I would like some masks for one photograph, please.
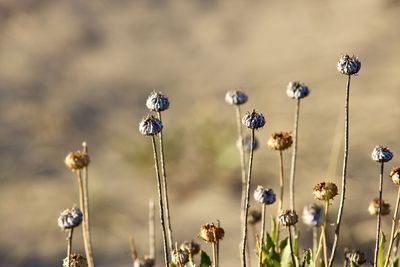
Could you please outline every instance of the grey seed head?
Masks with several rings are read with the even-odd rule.
[[[63,229],[69,229],[74,228],[80,225],[83,219],[83,215],[80,209],[75,207],[71,209],[67,209],[62,212],[61,213],[58,219],[58,226]]]
[[[149,110],[157,112],[162,111],[163,111],[169,108],[169,102],[168,97],[167,97],[160,92],[157,92],[153,91],[148,97],[146,101],[146,105]]]
[[[251,143],[251,137],[250,135],[246,135],[243,139],[243,148],[245,152],[250,152],[252,148]],[[253,150],[255,150],[259,147],[259,143],[256,137],[255,136],[253,143]],[[240,150],[241,148],[241,138],[239,138],[236,143],[237,148]]]
[[[284,226],[291,226],[297,223],[298,221],[298,217],[295,211],[293,210],[282,210],[279,215],[278,218],[280,224]]]
[[[288,96],[289,97],[295,99],[301,99],[309,95],[309,89],[304,83],[297,81],[292,81],[287,85],[287,89],[286,92]]]
[[[322,220],[322,206],[314,203],[308,205],[303,208],[302,219],[303,223],[306,225],[314,227],[320,225]]]
[[[228,91],[225,96],[225,100],[228,104],[235,105],[241,105],[247,102],[248,98],[248,97],[244,92],[235,90],[231,90],[233,91]]]
[[[379,145],[374,148],[372,153],[371,156],[374,161],[379,162],[386,162],[390,161],[393,157],[393,153],[386,147],[384,147]]]
[[[192,240],[193,241],[185,241],[181,244],[180,248],[181,250],[185,250],[189,252],[189,254],[194,255],[198,254],[200,251],[200,244],[197,243]]]
[[[158,134],[163,128],[162,122],[157,118],[151,115],[148,115],[144,118],[143,118],[139,125],[139,130],[141,134],[151,136]]]
[[[140,257],[135,259],[133,266],[136,267],[153,267],[155,263],[154,259],[148,256],[143,256],[145,257]]]
[[[189,253],[187,250],[178,248],[180,249],[174,249],[171,254],[171,258],[172,262],[179,266],[184,266],[189,260]]]
[[[268,188],[264,188],[264,187],[259,185],[255,191],[254,192],[254,199],[258,202],[266,205],[270,205],[274,203],[276,200],[276,196],[272,189]]]
[[[359,59],[358,58],[354,56],[350,56],[346,54],[347,55],[342,55],[337,64],[337,68],[340,73],[347,75],[353,75],[358,73],[361,67],[361,63]]]
[[[354,263],[358,265],[362,265],[366,262],[366,258],[364,253],[358,250],[354,250],[350,251],[345,251],[345,256],[346,260],[347,260]]]
[[[265,118],[262,113],[257,113],[254,109],[252,112],[248,112],[243,116],[242,120],[242,124],[247,127],[251,129],[256,129],[260,128],[264,126],[266,122]]]

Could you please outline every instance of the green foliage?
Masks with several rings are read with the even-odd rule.
[[[395,258],[390,258],[388,263],[388,267],[399,267],[399,260],[396,256]]]
[[[209,256],[203,251],[201,251],[200,256],[200,263],[199,267],[210,267],[212,264]]]
[[[303,260],[302,266],[305,267],[314,267],[313,255],[311,249],[308,249],[304,251]]]
[[[386,238],[382,230],[381,235],[381,237],[379,241],[378,255],[377,264],[378,267],[383,267],[384,265],[385,258],[384,255],[384,249],[386,241]]]

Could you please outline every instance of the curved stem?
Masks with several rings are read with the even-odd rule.
[[[243,230],[242,249],[242,253],[241,257],[242,265],[244,267],[246,267],[246,253],[247,233],[247,227],[248,223],[247,221],[248,217],[248,213],[250,196],[250,190],[251,178],[253,159],[254,149],[252,145],[251,147],[249,160],[249,164],[247,176],[246,193],[245,204],[244,221],[243,219],[244,225]],[[251,128],[251,144],[255,143],[254,142],[255,130]]]
[[[343,167],[342,172],[341,191],[341,195],[339,209],[337,217],[335,233],[333,245],[328,267],[332,267],[335,258],[336,252],[338,246],[340,230],[341,223],[344,207],[346,188],[347,166],[349,146],[349,93],[350,87],[351,75],[348,75],[347,83],[346,87],[345,110],[345,114],[344,137],[344,146]]]
[[[245,166],[246,162],[245,158],[244,147],[243,141],[244,141],[242,126],[241,121],[241,113],[240,106],[236,104],[236,111],[237,127],[238,137],[240,141],[240,146],[239,151],[240,155],[241,173],[242,190],[241,197],[241,218],[242,228],[244,225],[244,215],[245,209],[246,189],[246,171]]]
[[[259,241],[259,249],[258,253],[259,259],[258,264],[259,262],[259,267],[262,267],[262,249],[264,241],[265,229],[265,221],[266,205],[264,204],[262,204],[262,218],[261,229]]]
[[[388,248],[387,255],[385,261],[384,267],[386,267],[389,261],[393,245],[395,238],[396,220],[398,213],[399,206],[400,200],[400,186],[398,189],[396,205],[394,213],[392,220],[392,225],[390,238],[390,242]]]
[[[70,267],[71,265],[71,257],[72,245],[73,229],[74,228],[70,228],[68,231],[68,235],[67,240],[68,240],[67,253],[67,266]]]
[[[163,238],[164,251],[165,265],[168,267],[169,263],[169,254],[168,250],[167,237],[165,224],[164,217],[164,207],[162,195],[162,190],[161,181],[158,163],[158,158],[156,146],[155,138],[153,135],[152,137],[153,155],[155,163],[155,169],[156,173],[157,185],[159,201],[159,206],[160,212],[159,210],[161,226],[162,230]]]
[[[382,198],[383,182],[383,178],[384,162],[381,162],[380,174],[379,191],[378,210],[378,214],[376,230],[376,241],[375,245],[374,262],[374,267],[377,267],[377,263],[379,247],[380,238],[381,218]]]
[[[293,267],[297,266],[296,265],[295,263],[296,263],[294,255],[293,246],[292,235],[291,226],[289,226],[287,227],[288,231],[289,239],[290,250],[292,262]]]
[[[300,99],[297,99],[295,114],[293,130],[293,142],[292,159],[291,163],[290,184],[290,209],[295,210],[295,206],[294,191],[295,186],[294,182],[295,178],[296,163],[297,155],[297,151],[298,131],[299,111],[300,109]]]

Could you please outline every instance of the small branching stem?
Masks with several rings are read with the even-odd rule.
[[[390,257],[391,253],[395,238],[395,231],[397,223],[397,219],[399,207],[400,199],[400,188],[399,186],[397,196],[396,205],[393,217],[392,218],[392,225],[389,245],[388,248],[387,255],[385,261],[384,267],[387,267]]]
[[[290,209],[295,210],[295,200],[294,196],[295,182],[295,174],[296,166],[297,152],[298,132],[299,113],[300,107],[300,99],[297,99],[295,114],[293,130],[293,142],[292,159],[291,163],[290,182]]]
[[[381,162],[379,185],[379,190],[378,209],[378,213],[376,231],[377,231],[376,234],[375,249],[374,258],[374,267],[377,267],[378,261],[377,263],[378,257],[379,246],[380,238],[381,220],[382,204],[382,200],[383,180],[383,176],[384,166],[384,162]]]
[[[260,235],[259,242],[259,248],[258,255],[259,259],[258,264],[259,262],[259,267],[262,267],[262,251],[264,242],[265,230],[265,221],[266,205],[264,204],[262,204],[262,219]]]

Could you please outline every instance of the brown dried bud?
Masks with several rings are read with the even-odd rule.
[[[293,143],[292,136],[291,132],[274,132],[276,133],[272,133],[269,139],[267,144],[269,148],[273,150],[277,150],[281,151],[289,148],[292,144]]]
[[[171,253],[171,258],[172,262],[176,264],[178,266],[184,266],[187,262],[188,264],[189,258],[189,253],[187,250],[178,248],[180,249],[174,249]]]
[[[400,167],[396,167],[392,169],[390,173],[390,177],[391,177],[394,184],[399,185],[400,185]]]
[[[218,226],[213,223],[209,224],[203,224],[200,229],[199,235],[203,240],[207,242],[214,243],[218,242],[218,241],[223,239],[225,233],[223,228],[222,228]]]
[[[337,194],[338,196],[338,190],[337,186],[333,183],[329,182],[321,182],[314,187],[313,192],[314,196],[317,200],[326,201],[333,200],[333,199]]]
[[[370,203],[368,209],[368,213],[369,211],[370,215],[378,215],[379,210],[379,200],[378,198],[374,198]],[[383,200],[381,202],[381,215],[385,216],[386,215],[390,214],[390,204],[387,202]]]
[[[298,217],[295,211],[293,210],[282,210],[279,215],[278,218],[279,221],[281,225],[286,226],[290,226],[295,225],[298,221]]]
[[[90,158],[88,154],[80,151],[73,151],[75,152],[70,152],[66,157],[64,162],[67,167],[72,170],[72,171],[81,169],[88,166],[90,162]]]
[[[358,250],[353,250],[351,251],[345,251],[345,259],[349,261],[350,262],[356,263],[356,264],[361,266],[362,265],[366,262],[366,258],[364,253]]]
[[[189,252],[189,254],[194,255],[198,254],[200,251],[200,245],[192,240],[193,241],[185,241],[181,244],[180,249],[183,249]]]
[[[250,212],[249,210],[248,219],[248,223],[252,225],[254,225],[260,221],[261,221],[262,217],[262,213],[260,211],[256,210],[251,210]]]
[[[86,258],[81,255],[76,253],[72,253],[70,256],[70,267],[87,267],[88,265]],[[68,267],[68,257],[66,257],[63,261],[63,267]]]

